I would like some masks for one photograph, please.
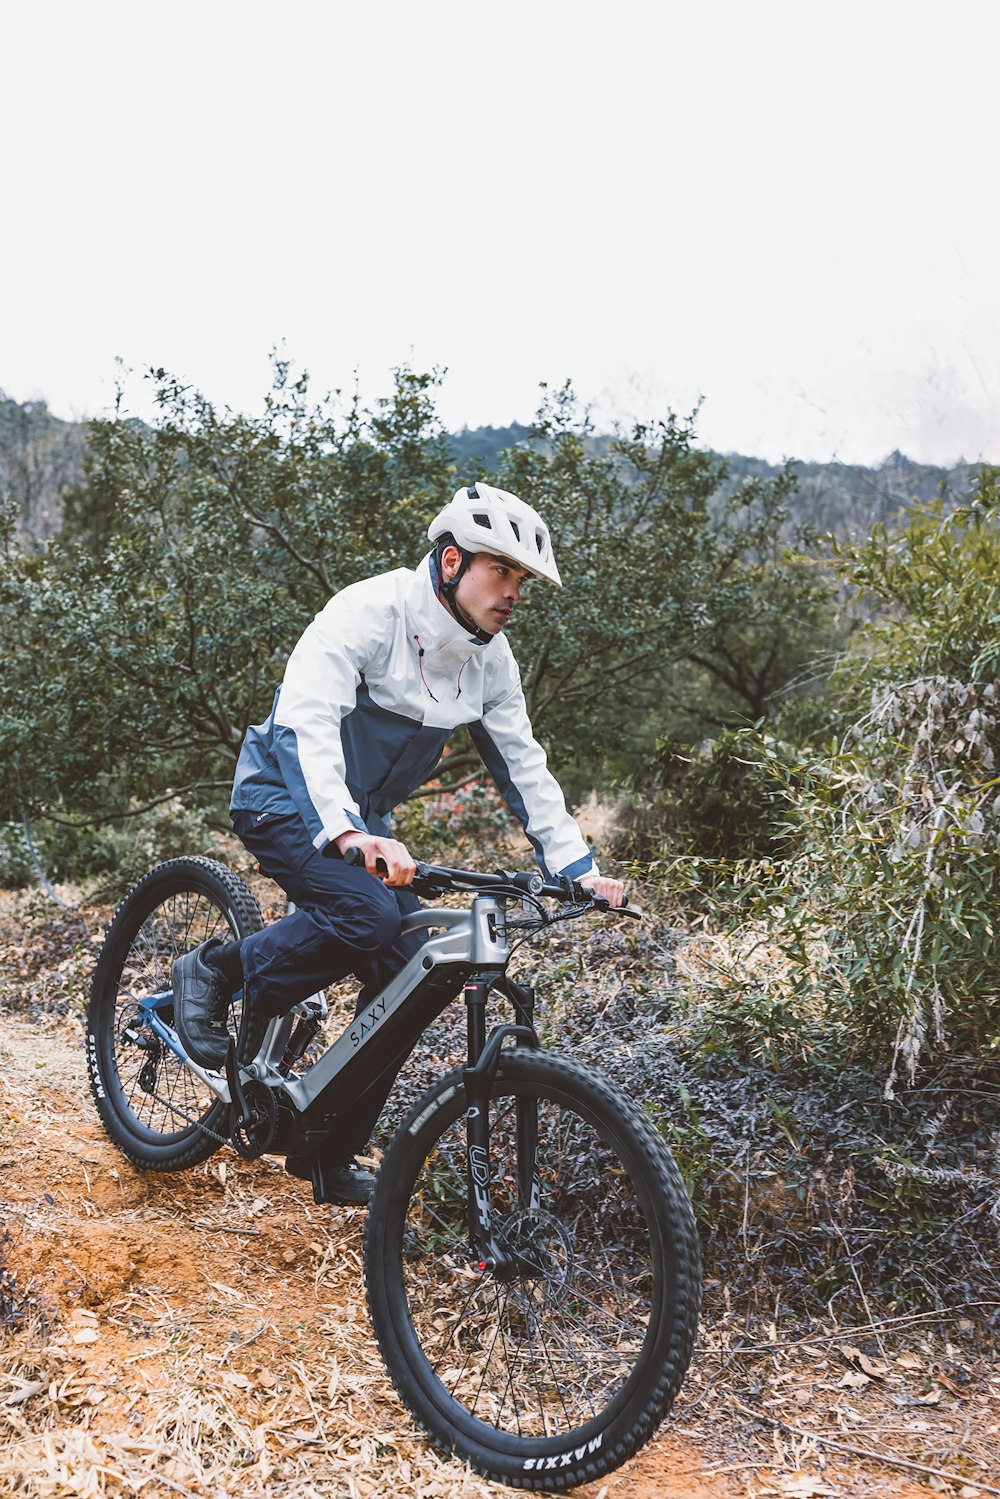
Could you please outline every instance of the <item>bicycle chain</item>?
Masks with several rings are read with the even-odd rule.
[[[206,1125],[203,1121],[192,1116],[175,1104],[169,1102],[154,1092],[150,1090],[147,1095],[173,1114],[177,1115],[186,1122],[194,1126],[221,1145],[228,1145],[232,1148],[232,1141],[230,1137],[221,1135]]]
[[[154,1092],[150,1089],[146,1095],[186,1122],[192,1125],[221,1145],[228,1145],[244,1158],[253,1159],[258,1157],[248,1155],[237,1145],[232,1136],[224,1136],[213,1130],[201,1120],[190,1115],[176,1104],[171,1103]],[[268,1144],[272,1143],[270,1138]]]

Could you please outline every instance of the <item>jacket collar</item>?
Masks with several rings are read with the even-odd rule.
[[[462,627],[437,596],[437,579],[432,554],[428,554],[412,574],[407,588],[406,601],[409,632],[411,636],[419,635],[419,642],[426,655],[438,658],[443,665],[445,661],[464,662],[488,649],[492,642],[480,643]]]

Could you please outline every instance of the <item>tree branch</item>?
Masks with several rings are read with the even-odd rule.
[[[157,806],[196,790],[232,788],[232,781],[228,779],[220,781],[197,781],[169,791],[140,807],[121,812],[104,814],[94,817],[79,819],[64,818],[41,808],[36,808],[38,815],[48,821],[64,826],[77,828],[98,827],[110,822],[122,821],[141,815]]]
[[[275,538],[280,545],[290,554],[297,563],[317,580],[330,596],[336,591],[321,565],[310,561],[300,553],[278,526],[265,520],[239,498],[234,484],[228,477],[224,481],[234,506],[243,517]]]
[[[429,799],[452,794],[479,780],[480,776],[485,773],[485,767],[481,765],[478,769],[456,782],[443,786],[424,786],[412,793],[410,798]]]

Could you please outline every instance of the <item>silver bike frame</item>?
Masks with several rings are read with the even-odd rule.
[[[272,1087],[280,1087],[299,1114],[303,1114],[334,1081],[361,1056],[376,1034],[382,1034],[434,972],[443,973],[450,968],[504,970],[511,951],[506,932],[506,898],[484,894],[474,896],[470,909],[426,908],[403,916],[401,934],[440,929],[438,935],[431,935],[399,972],[350,1023],[301,1078],[287,1077],[278,1069],[296,1018],[296,1010],[271,1020],[256,1058],[239,1070],[242,1079],[257,1079]],[[233,1102],[226,1075],[207,1071],[186,1057],[179,1043],[172,1047],[196,1076],[222,1101]]]

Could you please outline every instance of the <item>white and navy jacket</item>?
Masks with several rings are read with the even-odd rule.
[[[577,877],[595,869],[592,855],[571,815],[530,726],[516,662],[502,634],[483,644],[469,636],[437,598],[433,557],[426,557],[416,571],[402,568],[350,586],[335,595],[306,629],[291,655],[269,719],[247,731],[236,770],[231,810],[266,815],[300,813],[319,851],[350,828],[388,836],[392,809],[419,788],[435,766],[450,732],[464,723],[503,798],[520,821],[546,873]]]

